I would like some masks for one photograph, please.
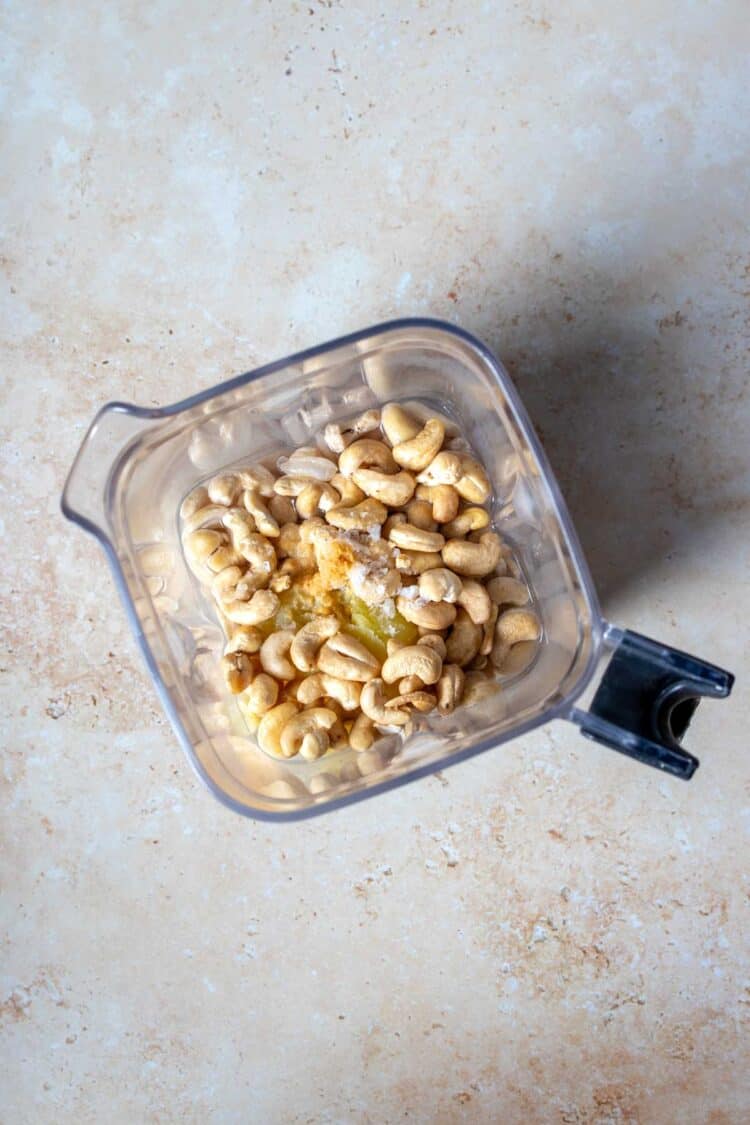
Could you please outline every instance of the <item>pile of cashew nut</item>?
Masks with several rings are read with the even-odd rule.
[[[428,712],[450,715],[458,705],[483,697],[501,676],[522,667],[542,631],[512,552],[490,526],[490,484],[486,471],[460,436],[446,432],[446,421],[390,403],[367,411],[346,425],[328,424],[317,443],[278,458],[274,470],[263,463],[224,472],[190,492],[180,508],[183,548],[190,568],[211,594],[228,639],[221,660],[224,679],[262,750],[275,756],[313,760],[337,749],[368,750],[384,733],[410,734]],[[300,629],[276,624],[283,595],[319,567],[320,552],[341,541],[370,547],[380,569],[362,596],[389,598],[401,618],[415,627],[413,644],[390,638],[383,661],[348,631],[345,614],[327,611],[311,617]]]

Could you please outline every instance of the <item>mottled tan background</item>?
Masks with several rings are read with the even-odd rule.
[[[742,1123],[750,1117],[748,915],[748,611],[748,387],[750,24],[745,0],[686,3],[503,2],[31,3],[11,0],[3,7],[2,308],[2,904],[0,1121],[16,1122],[505,1123]],[[507,361],[558,470],[609,616],[743,673],[730,703],[703,705],[688,739],[704,763],[689,786],[637,767],[557,724],[437,777],[309,824],[267,827],[233,817],[197,785],[162,715],[97,546],[58,515],[63,478],[94,410],[111,397],[162,405],[268,359],[395,314],[444,316],[484,336]]]

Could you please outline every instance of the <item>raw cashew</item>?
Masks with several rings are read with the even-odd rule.
[[[208,496],[211,503],[230,507],[234,502],[241,489],[241,482],[233,472],[215,476],[209,482],[207,488]]]
[[[441,715],[449,715],[461,701],[461,697],[464,689],[465,676],[460,666],[456,664],[445,664],[439,681],[437,685],[437,698],[438,710]]]
[[[401,588],[401,577],[399,571],[390,567],[383,571],[359,573],[359,569],[353,568],[350,572],[350,582],[353,592],[360,598],[369,604],[379,604],[386,598],[394,596]]]
[[[206,565],[209,570],[218,575],[222,571],[227,568],[236,566],[244,562],[242,557],[229,542],[225,542],[212,553],[206,561]]]
[[[223,522],[229,533],[235,550],[250,563],[253,570],[269,576],[275,568],[277,560],[274,548],[266,537],[248,529],[254,525],[253,517],[243,509],[233,508],[226,512]]]
[[[236,597],[238,584],[243,580],[244,570],[239,565],[231,565],[216,574],[211,581],[211,590],[215,598],[222,602],[226,602],[244,599]]]
[[[488,656],[491,652],[494,640],[495,627],[499,613],[499,608],[496,604],[492,603],[489,618],[482,624],[483,635],[479,651],[481,656]]]
[[[394,446],[393,451],[394,460],[405,468],[418,472],[426,468],[432,461],[442,446],[445,435],[445,428],[442,422],[436,418],[430,418],[415,436]]]
[[[460,497],[454,486],[450,484],[427,485],[421,484],[417,486],[416,494],[418,498],[423,500],[431,506],[432,517],[438,524],[444,524],[453,520],[457,515],[460,502]]]
[[[496,669],[500,669],[513,646],[521,642],[532,641],[537,641],[541,633],[541,626],[537,615],[530,610],[521,608],[513,608],[499,615],[495,629],[495,636],[491,654],[492,663]]]
[[[350,477],[346,477],[341,473],[337,473],[332,479],[330,483],[339,492],[340,499],[337,506],[346,507],[350,507],[359,503],[365,499],[365,493],[355,483]]]
[[[395,725],[399,726],[407,724],[411,718],[407,710],[394,708],[390,710],[386,710],[386,703],[383,680],[376,677],[365,684],[362,690],[360,701],[362,712],[375,723],[382,725]]]
[[[203,486],[198,486],[191,491],[183,500],[179,510],[179,516],[182,521],[185,521],[199,510],[209,504],[209,499],[207,489]]]
[[[239,628],[235,631],[227,642],[224,648],[224,655],[228,655],[239,652],[254,654],[259,651],[264,638],[262,634],[257,628],[250,626],[249,627]]]
[[[423,687],[422,682],[418,676],[413,674],[406,676],[399,681],[398,686],[398,692],[399,696],[407,695],[419,690]]]
[[[318,653],[318,669],[338,678],[347,680],[366,681],[378,675],[380,664],[376,657],[359,641],[345,633],[339,633],[325,642]]]
[[[421,636],[416,644],[426,646],[432,649],[440,656],[441,660],[445,661],[447,653],[446,643],[443,637],[438,633],[428,633]]]
[[[437,552],[415,551],[400,549],[396,559],[396,567],[402,573],[409,576],[420,575],[426,571],[442,566],[442,556]]]
[[[296,522],[297,516],[296,510],[291,498],[274,494],[268,501],[268,509],[271,515],[281,527],[283,525]]]
[[[264,671],[279,680],[286,681],[294,679],[297,673],[288,656],[295,634],[292,630],[283,630],[269,634],[260,648],[260,662]]]
[[[276,705],[279,692],[279,685],[273,677],[265,672],[261,672],[254,678],[252,682],[242,694],[241,705],[254,715],[263,715]]]
[[[431,602],[441,602],[456,603],[462,591],[462,581],[456,574],[446,568],[438,567],[422,574],[419,579],[419,591],[422,598]]]
[[[421,423],[399,405],[395,403],[388,403],[381,409],[381,422],[383,430],[389,442],[394,446],[414,438],[421,428]]]
[[[244,691],[251,682],[255,673],[255,664],[249,655],[243,652],[235,652],[221,657],[221,666],[224,679],[231,693],[238,694]]]
[[[397,507],[407,503],[413,494],[416,484],[414,477],[408,472],[404,471],[388,474],[378,470],[363,468],[358,468],[352,474],[352,478],[357,486],[367,495],[393,507]]]
[[[257,489],[261,496],[268,498],[274,494],[275,475],[267,467],[261,464],[255,465],[238,471],[237,475],[241,483],[243,489],[253,488]]]
[[[300,476],[284,475],[275,480],[274,487],[275,494],[288,497],[296,497],[307,488],[311,482],[309,478]]]
[[[375,466],[387,473],[394,473],[398,471],[398,467],[388,446],[380,441],[365,438],[354,442],[345,449],[339,456],[339,471],[345,476],[352,476],[357,469],[365,467]]]
[[[462,475],[456,483],[456,489],[461,497],[473,504],[483,504],[489,498],[491,491],[491,485],[487,473],[481,464],[474,458],[469,455],[461,455],[461,461]]]
[[[408,517],[406,511],[397,511],[388,516],[388,517],[382,526],[382,536],[389,539],[391,529],[397,525],[408,522]]]
[[[197,530],[207,528],[215,529],[221,527],[223,518],[227,511],[225,506],[213,504],[209,504],[197,509],[184,520],[182,528],[183,537],[186,537]]]
[[[488,621],[491,613],[492,605],[489,593],[483,584],[474,579],[464,578],[462,588],[456,602],[465,609],[475,624],[482,625]]]
[[[369,498],[351,507],[336,506],[325,513],[325,517],[328,523],[342,530],[366,530],[374,526],[380,526],[386,519],[388,514],[386,506],[376,499]]]
[[[339,718],[334,711],[327,708],[313,708],[298,713],[290,718],[281,730],[280,747],[282,755],[288,758],[299,754],[307,760],[313,760],[322,756],[330,746],[329,732]]]
[[[492,601],[498,605],[525,606],[529,600],[529,592],[526,584],[508,576],[499,576],[491,579],[487,585],[487,590]]]
[[[482,627],[474,623],[464,609],[460,609],[446,642],[446,656],[448,662],[464,667],[478,654],[482,640]]]
[[[349,744],[354,751],[364,751],[369,749],[372,745],[375,739],[375,733],[373,720],[362,711],[355,720],[349,733]]]
[[[430,685],[436,683],[440,676],[442,665],[442,659],[435,650],[425,645],[416,644],[405,646],[387,658],[383,666],[381,674],[383,680],[390,684],[402,679],[408,675],[418,675],[423,685]]]
[[[255,591],[249,601],[235,600],[222,603],[222,610],[229,620],[240,625],[256,625],[273,618],[278,611],[280,603],[277,595],[269,590],[263,589]]]
[[[421,713],[426,713],[434,709],[437,701],[433,694],[425,691],[417,690],[405,695],[401,695],[393,698],[385,703],[385,708],[388,713],[394,708],[400,708],[409,707]]]
[[[276,756],[281,756],[281,733],[286,724],[298,711],[298,706],[293,700],[288,700],[267,711],[261,720],[257,732],[257,740],[261,750]]]
[[[279,524],[270,512],[257,489],[248,487],[243,494],[243,503],[245,508],[253,517],[258,532],[267,537],[274,538],[279,535]]]
[[[406,520],[412,525],[427,531],[437,531],[437,524],[433,517],[432,505],[427,500],[418,498],[410,501],[406,506]]]
[[[226,542],[226,537],[219,531],[202,529],[195,531],[185,537],[184,542],[185,553],[189,563],[193,565],[205,564],[210,556]]]
[[[335,453],[341,453],[358,436],[376,430],[380,422],[380,411],[373,408],[366,411],[356,419],[349,427],[343,428],[337,423],[329,423],[325,428],[323,439],[330,450]]]
[[[428,552],[436,552],[441,550],[445,544],[445,540],[442,534],[435,532],[428,532],[407,522],[394,525],[389,532],[389,540],[400,548],[417,551]]]
[[[313,618],[297,632],[290,647],[289,654],[293,663],[300,671],[311,672],[315,669],[318,652],[324,641],[334,636],[339,630],[339,623],[337,618],[331,615]]]
[[[466,508],[446,524],[443,530],[447,538],[461,538],[470,532],[486,528],[489,523],[489,514],[486,509],[475,506]]]
[[[447,451],[442,451],[437,454],[427,467],[420,472],[417,477],[417,483],[430,486],[445,484],[456,485],[462,475],[462,468],[461,455]]]
[[[340,495],[333,486],[326,482],[315,481],[308,484],[296,498],[296,509],[299,515],[304,519],[310,518],[318,512],[324,512],[340,504]]]
[[[492,572],[500,559],[501,549],[500,540],[494,532],[484,532],[478,542],[453,539],[446,542],[442,550],[443,564],[463,576],[482,577]]]
[[[430,631],[445,629],[452,624],[456,616],[456,606],[447,602],[425,602],[421,599],[415,600],[402,596],[397,597],[397,608],[400,614],[408,621]]]
[[[350,712],[358,709],[360,704],[361,682],[344,680],[321,672],[315,672],[301,681],[297,690],[297,698],[300,703],[308,705],[322,698],[330,698],[340,705],[344,712]]]

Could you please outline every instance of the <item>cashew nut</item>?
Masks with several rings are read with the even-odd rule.
[[[433,517],[432,505],[428,500],[418,498],[410,501],[406,506],[406,520],[413,525],[427,531],[433,531],[437,530],[437,524]]]
[[[467,612],[475,624],[482,625],[488,621],[491,613],[492,603],[489,595],[484,585],[475,579],[464,578],[462,588],[456,600],[458,605],[462,606]]]
[[[187,536],[198,529],[209,528],[215,529],[221,527],[224,516],[227,510],[225,506],[213,504],[209,504],[197,509],[184,520],[182,530],[183,536]]]
[[[491,485],[487,474],[484,468],[475,458],[464,454],[461,458],[462,475],[456,483],[456,489],[461,497],[473,504],[484,504],[489,497],[491,492]]]
[[[456,606],[446,602],[425,602],[421,599],[415,600],[402,595],[397,598],[397,608],[400,614],[408,621],[431,632],[441,630],[450,626],[456,618]]]
[[[399,726],[407,724],[411,719],[408,710],[394,708],[387,710],[383,679],[376,677],[364,685],[360,699],[360,703],[363,713],[375,723],[381,725],[394,725]]]
[[[383,524],[388,515],[387,508],[378,500],[369,498],[351,507],[335,507],[326,512],[325,518],[331,525],[342,530],[366,530],[370,527]]]
[[[495,604],[502,605],[525,606],[529,600],[529,592],[526,584],[514,578],[506,576],[499,576],[491,579],[487,585],[487,590],[490,597]]]
[[[350,477],[347,477],[340,473],[336,473],[330,482],[339,494],[340,498],[338,506],[345,507],[350,507],[359,503],[365,499],[365,493],[355,483]]]
[[[381,422],[382,428],[388,440],[392,446],[398,445],[415,437],[420,430],[420,422],[397,403],[388,403],[381,409]]]
[[[341,453],[357,436],[369,433],[377,429],[380,422],[380,410],[372,408],[361,414],[350,426],[343,428],[339,423],[329,423],[325,428],[323,439],[330,450],[335,453]]]
[[[241,490],[241,484],[237,475],[233,473],[226,473],[215,476],[208,482],[207,489],[209,500],[214,504],[226,506],[231,506]]]
[[[271,497],[274,493],[275,476],[267,467],[261,464],[241,469],[237,474],[243,489],[256,488],[262,497]]]
[[[274,617],[278,611],[280,603],[277,595],[269,590],[263,589],[255,591],[249,601],[237,600],[222,603],[222,610],[229,620],[240,625],[257,625]]]
[[[263,715],[276,705],[279,692],[279,685],[273,677],[265,672],[261,672],[254,678],[252,682],[243,693],[240,702],[241,706],[254,715]]]
[[[488,656],[491,652],[494,640],[495,627],[499,613],[499,607],[492,602],[489,616],[486,622],[482,624],[483,634],[479,652],[483,656]]]
[[[277,756],[281,756],[281,747],[280,743],[282,730],[286,724],[298,711],[298,705],[292,700],[287,700],[265,712],[257,731],[257,740],[260,747],[264,752]]]
[[[488,677],[484,671],[475,670],[466,672],[463,695],[463,705],[468,706],[478,704],[498,694],[498,686],[496,682]]]
[[[442,665],[442,660],[439,654],[429,646],[417,644],[403,647],[388,657],[383,665],[381,674],[383,681],[390,684],[402,679],[408,675],[417,675],[424,685],[430,685],[436,683],[440,676]]]
[[[421,635],[417,643],[419,645],[423,645],[432,649],[440,656],[441,660],[445,661],[447,653],[446,644],[444,638],[438,633],[429,633]]]
[[[430,418],[419,432],[412,438],[393,446],[393,457],[396,462],[406,468],[418,472],[426,468],[432,461],[442,446],[445,435],[445,426],[438,418]]]
[[[441,715],[449,715],[461,701],[461,697],[464,689],[465,676],[460,666],[456,664],[445,664],[440,678],[437,685],[437,700],[438,710]]]
[[[398,695],[402,696],[410,694],[421,689],[423,685],[419,677],[413,674],[406,676],[399,681],[398,686]]]
[[[486,528],[489,523],[489,514],[486,509],[480,507],[472,506],[466,508],[446,524],[443,530],[447,538],[461,538],[470,532]]]
[[[307,760],[314,760],[322,756],[330,746],[329,732],[339,718],[334,711],[327,708],[314,708],[294,714],[282,728],[280,739],[280,747],[282,755],[288,758],[299,754]]]
[[[260,662],[264,671],[278,680],[287,681],[294,679],[297,673],[288,656],[295,634],[292,630],[282,630],[270,634],[264,641],[260,649]]]
[[[354,442],[345,449],[339,456],[339,471],[345,476],[351,477],[356,470],[360,468],[374,466],[387,473],[394,473],[398,471],[398,467],[388,446],[377,440],[364,438]]]
[[[460,503],[460,497],[454,486],[450,484],[427,485],[419,484],[416,490],[417,497],[430,504],[432,517],[437,523],[444,524],[453,520],[457,515]]]
[[[353,711],[358,709],[360,705],[361,682],[341,679],[321,672],[316,672],[302,680],[297,690],[297,700],[304,705],[308,705],[322,698],[330,698],[340,705],[344,711]]]
[[[249,627],[239,628],[235,631],[227,642],[224,648],[224,655],[229,655],[233,653],[240,652],[254,654],[258,652],[263,641],[263,635],[257,628],[250,626]]]
[[[279,524],[271,514],[263,500],[259,491],[255,488],[247,488],[243,494],[243,504],[247,511],[252,515],[258,532],[267,537],[276,538],[279,534]]]
[[[473,622],[466,611],[462,608],[458,612],[456,619],[446,642],[446,656],[448,662],[464,667],[478,654],[482,639],[482,627]]]
[[[393,708],[400,708],[409,707],[421,713],[426,713],[433,710],[436,705],[436,697],[429,692],[418,690],[405,695],[401,695],[389,700],[385,703],[385,708],[386,712],[390,712]]]
[[[296,510],[303,519],[308,519],[319,511],[325,512],[331,508],[340,504],[340,496],[336,489],[328,483],[317,481],[308,484],[296,498]]]
[[[197,486],[185,497],[180,506],[179,511],[179,516],[182,521],[186,521],[198,511],[209,503],[209,499],[207,489],[203,486]]]
[[[490,657],[495,668],[501,669],[512,647],[519,643],[529,641],[537,641],[541,634],[541,627],[538,617],[533,611],[522,608],[513,608],[499,615],[495,628],[495,636]]]
[[[220,531],[202,529],[194,531],[185,537],[183,541],[186,557],[191,565],[205,564],[211,555],[226,542],[226,538]]]
[[[375,733],[373,720],[362,711],[355,720],[349,733],[349,744],[354,751],[364,751],[369,749],[372,745],[375,739]]]
[[[445,565],[462,576],[482,577],[492,572],[500,559],[501,545],[498,536],[493,532],[484,532],[478,542],[453,539],[446,542],[442,550],[442,557]]]
[[[291,498],[275,494],[268,500],[268,510],[279,526],[296,523],[297,517],[296,510]]]
[[[236,566],[244,561],[242,557],[229,542],[225,542],[212,553],[206,561],[207,568],[215,574],[218,574],[227,568]]]
[[[462,581],[456,574],[444,567],[438,567],[433,570],[424,572],[419,579],[419,591],[422,598],[432,602],[439,602],[456,603],[462,591]]]
[[[243,580],[244,570],[239,565],[231,565],[216,574],[211,581],[211,590],[215,598],[222,602],[226,602],[244,599],[236,597],[238,584]]]
[[[221,666],[224,679],[231,693],[238,694],[244,691],[251,682],[255,673],[255,664],[248,654],[239,651],[223,655],[221,659]]]
[[[424,552],[436,552],[441,550],[445,543],[444,536],[437,532],[428,532],[407,522],[394,525],[389,532],[389,540],[400,548]]]
[[[376,657],[359,641],[345,633],[338,633],[325,642],[318,654],[318,669],[338,678],[347,680],[366,681],[378,675],[380,664]]]
[[[353,471],[352,478],[357,486],[367,495],[393,507],[397,507],[407,503],[413,494],[416,484],[414,477],[406,471],[390,474],[377,470],[365,468],[360,468]]]
[[[289,654],[293,663],[300,671],[311,672],[315,669],[318,652],[324,641],[334,636],[339,631],[339,622],[335,616],[324,616],[314,618],[304,625],[296,634],[289,650]]]
[[[428,552],[399,549],[396,561],[396,567],[403,574],[410,576],[420,575],[426,571],[442,566],[442,559],[439,552]]]
[[[446,450],[438,453],[426,468],[418,474],[416,483],[431,486],[445,484],[456,485],[462,475],[462,466],[461,455]]]
[[[310,479],[305,477],[288,475],[284,475],[275,480],[274,487],[275,494],[287,497],[296,497],[310,485]]]

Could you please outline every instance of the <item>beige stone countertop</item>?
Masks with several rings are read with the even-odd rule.
[[[0,959],[0,1120],[4,1123],[500,1123],[740,1125],[750,1117],[748,550],[750,211],[750,25],[744,0],[693,3],[369,2],[9,3],[2,13],[2,512],[2,955]],[[733,670],[739,678],[729,702],[702,704],[686,741],[703,762],[689,785],[640,767],[557,722],[445,773],[310,822],[285,826],[246,821],[223,808],[195,779],[159,706],[99,547],[58,513],[63,479],[95,410],[110,398],[160,406],[287,353],[396,315],[441,316],[478,334],[503,357],[541,434],[579,530],[608,617]]]

